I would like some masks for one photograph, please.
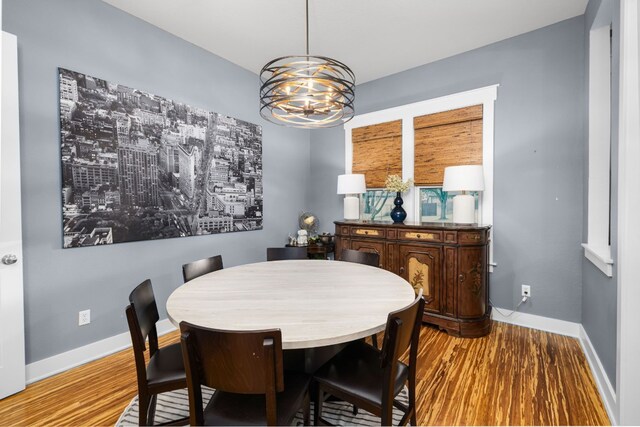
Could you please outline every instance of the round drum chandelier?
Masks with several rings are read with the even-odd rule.
[[[260,91],[260,113],[263,118],[276,124],[300,128],[322,128],[338,126],[350,120],[354,116],[355,76],[349,67],[339,61],[326,57],[309,55],[308,0],[306,0],[306,55],[280,57],[269,62],[263,67],[260,73],[261,86]]]

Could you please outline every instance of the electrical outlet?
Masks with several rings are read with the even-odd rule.
[[[531,297],[531,289],[529,285],[522,284],[522,296],[525,297]]]
[[[90,316],[91,314],[90,310],[84,310],[79,312],[78,323],[79,326],[81,326],[89,324],[91,320]]]

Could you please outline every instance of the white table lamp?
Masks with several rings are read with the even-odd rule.
[[[344,194],[344,219],[349,220],[359,220],[359,195],[366,192],[365,174],[344,174],[338,176],[337,189],[337,194]]]
[[[468,191],[484,191],[484,186],[483,167],[480,165],[466,165],[458,166],[446,167],[444,171],[444,177],[442,190],[447,192],[462,191],[464,194],[456,195],[453,199],[453,223],[470,224],[475,222],[475,201],[473,196],[465,193]]]

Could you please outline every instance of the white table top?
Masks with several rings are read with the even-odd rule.
[[[228,330],[255,330],[275,328],[281,329],[284,349],[299,349],[338,344],[355,340],[384,330],[388,313],[409,305],[415,298],[414,290],[409,283],[400,277],[383,269],[348,262],[317,260],[293,260],[264,262],[228,268],[204,275],[181,286],[172,293],[167,302],[167,312],[170,320],[177,326],[183,320],[200,326]]]

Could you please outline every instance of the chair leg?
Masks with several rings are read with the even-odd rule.
[[[139,394],[138,399],[139,397],[139,425],[144,426],[148,425],[147,423],[147,419],[150,401],[150,396],[146,394]]]
[[[416,398],[415,381],[409,381],[409,409],[411,412],[411,426],[417,426],[417,415]]]
[[[358,415],[358,407],[354,404],[352,409],[352,413],[354,416]]]
[[[385,408],[383,404],[383,406],[381,416],[381,426],[391,426],[392,424],[393,418],[392,420],[393,412],[393,406],[389,404],[389,408]]]
[[[373,347],[377,349],[379,348],[378,345],[377,334],[373,334],[371,337]]]
[[[316,384],[316,391],[314,405],[314,426],[319,426],[320,424],[320,420],[322,408],[323,396],[323,392],[319,384]]]
[[[307,391],[304,398],[303,417],[303,425],[306,426],[310,426],[310,395],[309,391]]]
[[[147,422],[149,426],[153,426],[154,424],[155,413],[157,400],[157,395],[155,394],[151,396],[149,406],[147,420]]]

